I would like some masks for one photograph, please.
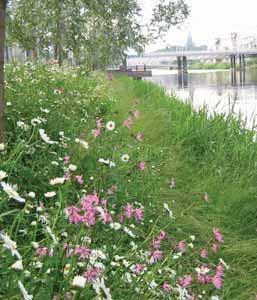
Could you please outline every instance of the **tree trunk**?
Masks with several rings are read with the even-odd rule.
[[[32,50],[32,59],[33,61],[37,61],[38,55],[37,50],[38,49],[34,48]]]
[[[5,42],[5,16],[6,0],[0,0],[0,143],[2,143],[4,139],[4,89],[4,52],[5,46],[4,48]]]

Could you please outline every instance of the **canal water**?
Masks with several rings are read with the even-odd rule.
[[[207,109],[209,114],[214,112],[227,114],[232,113],[242,118],[245,122],[247,127],[250,128],[257,124],[257,68],[252,68],[250,69],[246,69],[245,76],[245,81],[240,83],[240,76],[239,71],[236,76],[237,82],[232,84],[230,70],[195,70],[189,71],[188,77],[181,80],[176,71],[153,70],[153,76],[147,80],[152,81],[164,87],[168,93],[175,95],[183,101],[191,103],[193,107],[197,110],[204,107]]]

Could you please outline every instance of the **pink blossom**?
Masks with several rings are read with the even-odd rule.
[[[75,179],[77,183],[82,185],[84,181],[83,180],[83,176],[82,175],[78,175],[74,177],[76,178]]]
[[[84,260],[85,258],[89,258],[91,253],[91,250],[89,248],[82,246],[77,246],[75,249],[75,254],[78,255],[80,260]]]
[[[80,215],[80,209],[75,206],[71,206],[67,208],[66,208],[65,212],[67,216],[70,223],[73,224],[78,224],[83,222],[83,216]]]
[[[83,210],[85,210],[92,209],[92,208],[95,204],[96,206],[99,205],[99,199],[97,195],[98,194],[90,194],[92,195],[83,196],[81,200],[81,206]]]
[[[180,278],[179,281],[179,285],[184,288],[186,288],[191,285],[192,281],[192,276],[190,275],[185,275],[185,276]]]
[[[163,290],[165,293],[169,293],[171,290],[171,286],[166,282],[164,282],[162,286]]]
[[[200,251],[200,255],[202,258],[206,258],[208,253],[207,254],[207,250],[205,249],[201,249]]]
[[[66,155],[66,157],[65,155],[63,159],[64,163],[64,164],[68,164],[70,159],[70,157]]]
[[[105,212],[103,214],[102,213],[100,217],[101,219],[104,224],[111,223],[112,221],[112,217],[109,213]]]
[[[223,283],[222,279],[223,278],[217,275],[216,275],[212,278],[212,282],[214,286],[216,289],[220,289],[221,288]]]
[[[95,281],[100,276],[102,272],[102,269],[98,267],[89,267],[87,271],[85,272],[84,272],[83,276],[86,278],[87,282],[91,283]]]
[[[64,173],[64,176],[65,180],[69,181],[71,179],[71,175],[69,171],[68,171]]]
[[[100,129],[102,126],[102,122],[101,124],[102,120],[103,119],[97,119],[96,121],[96,125],[97,129]]]
[[[213,230],[213,234],[215,239],[216,240],[222,243],[224,243],[224,242],[221,232],[220,233],[219,229],[214,228]]]
[[[133,214],[135,219],[137,223],[140,223],[142,221],[143,217],[143,209],[141,208],[135,208]]]
[[[183,253],[185,251],[186,245],[184,240],[182,240],[178,243],[178,247],[177,245],[179,251]]]
[[[139,274],[143,271],[144,267],[144,265],[140,264],[137,263],[133,268],[133,272],[138,275]]]
[[[44,247],[40,247],[36,249],[36,255],[40,257],[41,257],[45,256],[49,254],[48,248]]]
[[[96,210],[92,209],[88,209],[85,213],[83,217],[83,221],[89,226],[91,226],[95,225],[96,221]]]
[[[212,243],[211,249],[213,253],[216,253],[218,249],[218,245],[214,243],[213,245]]]
[[[163,231],[161,231],[158,237],[161,241],[162,240],[165,239],[166,235],[167,234]]]
[[[133,121],[131,117],[127,118],[127,119],[123,121],[123,126],[129,128],[127,129],[131,129],[131,128],[133,124]]]
[[[127,218],[130,219],[132,218],[134,211],[133,205],[130,204],[130,203],[126,203],[128,204],[124,207],[124,213]]]
[[[144,161],[142,161],[138,163],[138,168],[142,171],[146,169],[146,162]]]
[[[159,250],[155,250],[151,253],[150,260],[150,261],[155,263],[156,262],[160,261],[161,260],[163,256],[163,252]]]
[[[132,113],[133,117],[135,118],[139,118],[140,114],[141,113],[137,110],[133,112]]]
[[[142,132],[141,134],[140,132],[136,134],[136,140],[140,142],[141,142],[143,141],[143,137]]]
[[[92,130],[93,137],[95,138],[99,136],[100,136],[101,132],[102,131],[98,128],[96,128]]]

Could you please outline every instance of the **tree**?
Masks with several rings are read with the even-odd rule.
[[[4,0],[0,0],[0,143],[2,143],[4,139],[4,62],[5,32],[5,21],[6,5],[6,1]]]

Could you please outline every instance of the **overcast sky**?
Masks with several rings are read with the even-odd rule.
[[[237,32],[242,35],[257,33],[257,19],[256,15],[257,11],[257,0],[187,0],[187,2],[191,8],[191,15],[184,26],[179,30],[175,28],[172,28],[166,38],[166,42],[158,41],[157,45],[151,45],[145,50],[150,51],[161,48],[167,44],[184,44],[186,40],[188,32],[190,31],[196,44],[211,44],[216,37],[225,37],[229,38],[231,32]],[[147,18],[150,14],[156,0],[139,0],[143,8],[144,17]]]

